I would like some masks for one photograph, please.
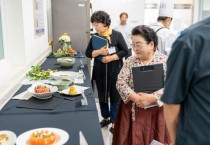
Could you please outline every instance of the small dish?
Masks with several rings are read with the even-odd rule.
[[[81,87],[79,86],[75,86],[77,85],[74,86],[77,93],[75,94],[70,94],[69,92],[70,88],[68,88],[62,91],[61,93],[66,94],[64,95],[74,96],[82,94],[81,93]]]
[[[15,133],[11,131],[5,130],[1,131],[0,130],[0,135],[7,135],[5,136],[9,138],[5,141],[1,140],[0,139],[0,144],[3,145],[15,145],[16,139],[17,138]]]
[[[33,96],[39,99],[46,99],[51,98],[54,93],[58,91],[58,88],[55,86],[45,84],[39,83],[35,84],[33,84],[29,89],[28,87],[28,91],[32,94],[33,94]],[[49,90],[50,88],[50,92],[37,93],[36,94],[35,89],[37,86],[44,86],[48,88]]]

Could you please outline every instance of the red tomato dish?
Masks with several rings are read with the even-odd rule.
[[[50,88],[46,87],[48,86],[39,85],[35,87],[34,90],[35,93],[47,93],[51,92]]]

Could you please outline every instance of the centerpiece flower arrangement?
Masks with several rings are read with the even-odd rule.
[[[63,50],[65,51],[69,48],[71,48],[71,41],[70,36],[66,33],[62,34],[59,38],[59,42],[62,47],[63,45]]]
[[[56,57],[65,56],[70,56],[78,53],[76,51],[72,49],[71,45],[71,41],[70,37],[67,33],[63,33],[59,38],[59,42],[58,40],[59,43],[62,47],[62,49],[58,49],[57,52],[52,53],[54,54],[52,55]]]

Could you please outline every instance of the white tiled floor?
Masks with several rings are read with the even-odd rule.
[[[111,145],[112,143],[112,139],[113,135],[110,133],[109,128],[111,127],[111,123],[110,125],[105,127],[101,129],[102,131],[103,138],[104,142],[104,145]],[[101,121],[103,119],[100,114],[100,110],[99,103],[96,103],[96,108],[97,106],[99,119]]]

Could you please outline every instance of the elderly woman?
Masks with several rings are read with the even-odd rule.
[[[121,100],[116,118],[114,134],[113,135],[113,141],[112,145],[148,145],[154,140],[158,141],[164,144],[170,144],[171,142],[163,114],[163,107],[154,106],[150,108],[144,109],[144,107],[152,103],[159,101],[159,97],[163,94],[163,88],[157,91],[150,94],[141,92],[134,92],[133,80],[132,75],[132,67],[150,65],[162,63],[164,67],[164,74],[166,70],[166,56],[155,50],[158,43],[158,39],[156,33],[150,28],[143,25],[133,28],[132,33],[132,45],[135,55],[128,58],[124,63],[123,67],[120,72],[118,76],[117,84],[117,88],[121,96]]]
[[[95,50],[93,49],[92,40],[92,38],[90,41],[87,47],[86,52],[86,56],[90,58],[95,58],[100,55],[101,56],[103,56],[101,60],[97,59],[94,59],[93,74],[92,79],[95,80],[97,89],[98,91],[99,102],[101,111],[101,115],[104,119],[100,122],[101,127],[107,126],[110,123],[112,123],[112,127],[110,129],[111,132],[113,132],[115,119],[116,114],[118,106],[120,100],[120,96],[116,88],[116,83],[117,77],[123,65],[123,63],[122,59],[127,55],[128,51],[128,49],[125,41],[121,33],[117,31],[111,29],[110,26],[111,21],[109,16],[106,12],[102,11],[96,11],[91,17],[91,22],[95,28],[95,29],[97,33],[95,35],[102,37],[106,39],[108,43],[106,47],[102,47],[101,49]],[[109,49],[112,48],[112,54],[109,54],[108,48]],[[110,109],[109,106],[108,101],[108,97],[110,97]]]

